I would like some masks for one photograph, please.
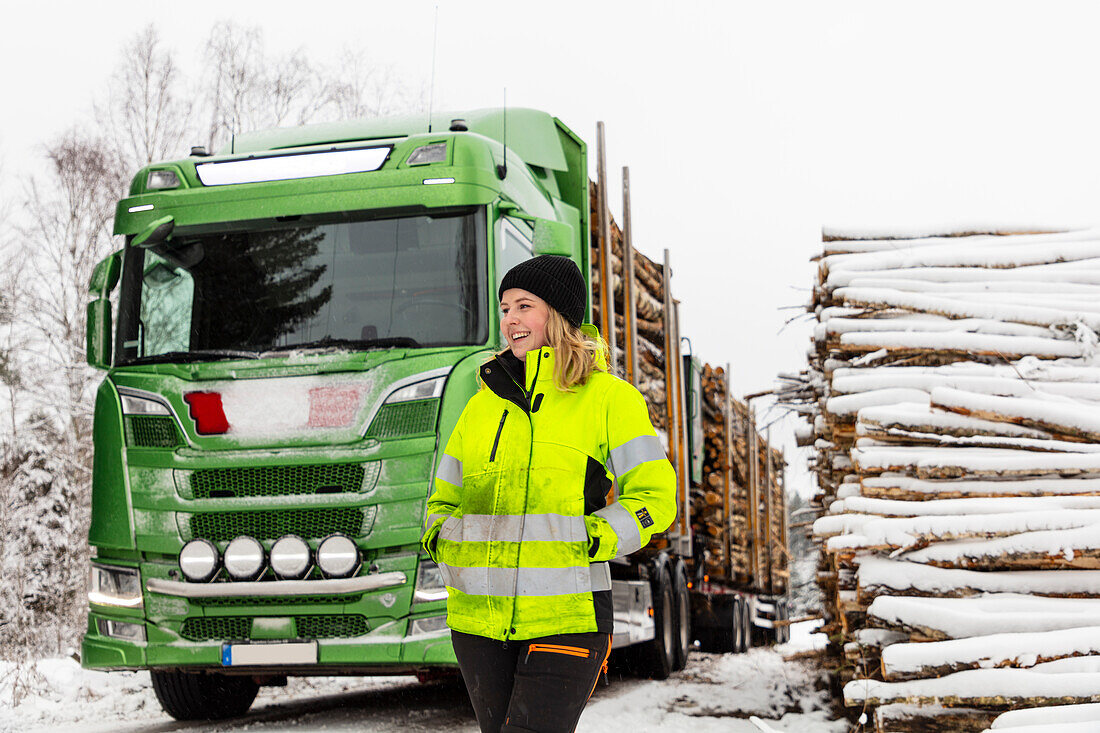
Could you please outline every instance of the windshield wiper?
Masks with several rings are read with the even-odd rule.
[[[189,363],[194,362],[244,358],[249,359],[257,359],[261,357],[257,352],[251,351],[224,349],[212,349],[208,350],[174,351],[134,358],[128,363],[163,363],[168,362]]]
[[[335,338],[327,337],[313,341],[297,344],[265,352],[265,355],[288,353],[288,352],[312,349],[336,349],[343,348],[355,350],[363,350],[404,347],[409,348],[415,348],[421,346],[415,339],[408,337],[391,337],[371,339],[351,339]]]

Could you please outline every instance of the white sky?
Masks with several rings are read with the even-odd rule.
[[[38,163],[38,146],[80,119],[104,85],[124,44],[151,21],[185,66],[192,64],[214,23],[260,24],[270,52],[303,48],[318,59],[347,46],[363,49],[373,60],[394,66],[410,85],[421,86],[431,74],[433,10],[439,18],[435,95],[438,110],[498,106],[506,86],[509,105],[545,108],[590,142],[594,166],[596,120],[606,122],[614,215],[621,220],[620,167],[631,166],[635,247],[656,260],[671,249],[674,294],[681,299],[681,330],[707,362],[732,364],[736,392],[767,390],[776,372],[804,367],[809,325],[781,328],[808,296],[822,227],[939,229],[960,224],[1092,225],[1100,216],[1100,105],[1098,94],[1100,4],[1087,2],[619,2],[478,2],[403,0],[399,3],[365,2],[60,2],[46,0],[5,9],[5,40],[0,46],[0,153],[10,201],[14,182]]]

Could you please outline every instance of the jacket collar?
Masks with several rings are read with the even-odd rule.
[[[513,402],[526,411],[530,412],[530,400],[537,388],[553,381],[555,370],[555,350],[547,345],[527,352],[524,362],[515,357],[510,350],[506,350],[483,364],[480,371],[483,382],[497,395]],[[603,352],[597,352],[597,368],[603,371],[608,371],[607,361]],[[582,324],[582,331],[588,335],[599,338],[599,331],[591,324]]]

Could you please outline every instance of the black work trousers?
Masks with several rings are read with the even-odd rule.
[[[606,663],[611,644],[610,634],[600,632],[568,634],[505,642],[452,631],[452,644],[482,733],[572,733]]]

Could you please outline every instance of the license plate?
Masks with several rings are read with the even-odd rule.
[[[318,660],[318,646],[316,641],[310,642],[247,644],[223,644],[222,649],[222,666],[230,666],[281,665],[316,664]]]

